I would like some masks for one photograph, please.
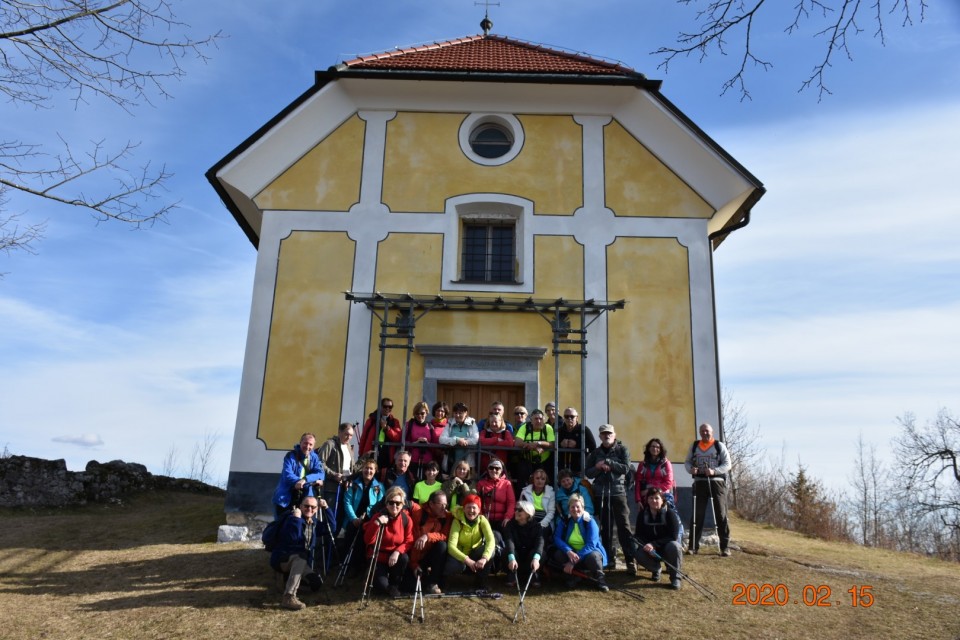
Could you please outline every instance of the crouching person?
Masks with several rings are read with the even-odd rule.
[[[448,557],[444,572],[444,576],[456,576],[466,571],[474,576],[474,586],[479,589],[485,589],[498,543],[499,534],[495,534],[488,519],[481,515],[481,500],[477,494],[470,494],[465,497],[461,508],[456,509],[448,540]]]
[[[393,597],[400,596],[399,586],[409,562],[408,551],[413,542],[413,527],[411,519],[405,511],[405,503],[406,495],[402,487],[396,486],[390,488],[386,493],[384,511],[364,525],[363,536],[367,551],[366,556],[370,562],[375,562],[373,581],[374,588]]]
[[[594,581],[601,591],[606,592],[610,589],[606,584],[603,569],[607,562],[607,557],[600,539],[599,527],[596,522],[584,509],[583,497],[577,493],[569,497],[568,504],[569,517],[558,524],[554,534],[554,546],[551,557],[552,562],[568,576],[566,582],[567,587],[573,587],[580,581],[574,572],[580,573]]]
[[[410,569],[415,573],[420,572],[426,585],[426,592],[432,594],[441,594],[444,583],[443,574],[448,555],[448,540],[453,518],[447,508],[447,497],[443,491],[437,491],[431,495],[426,504],[422,506],[415,503],[410,507],[414,526],[414,540],[410,554]]]
[[[514,519],[506,526],[504,534],[504,552],[506,556],[507,586],[512,588],[520,582],[525,585],[529,578],[531,586],[539,587],[541,583],[539,577],[540,559],[543,553],[544,545],[543,527],[534,519],[535,509],[533,503],[522,499],[517,503]]]
[[[647,569],[651,571],[651,580],[659,583],[661,575],[661,561],[666,563],[671,579],[670,586],[674,589],[681,589],[681,582],[677,571],[682,571],[682,548],[678,540],[681,523],[678,513],[667,503],[660,488],[648,487],[646,497],[646,504],[636,519],[635,537],[638,544],[635,553],[636,560]]]
[[[323,581],[313,570],[314,554],[318,538],[317,521],[318,508],[327,506],[312,495],[303,498],[298,507],[294,507],[289,515],[285,517],[277,536],[277,542],[271,555],[270,564],[277,571],[289,575],[285,583],[281,606],[286,610],[302,610],[306,605],[296,597],[301,580],[306,579],[313,590],[318,590]]]

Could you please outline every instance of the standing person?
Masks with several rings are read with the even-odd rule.
[[[340,423],[337,434],[324,442],[318,450],[318,455],[324,468],[325,478],[323,490],[323,497],[333,512],[335,521],[332,525],[334,536],[338,533],[344,518],[344,511],[342,505],[350,472],[353,466],[354,456],[351,444],[355,431],[354,425],[348,422]]]
[[[428,404],[421,401],[415,404],[413,410],[413,417],[406,423],[403,441],[410,446],[409,452],[411,457],[410,469],[415,479],[420,481],[423,477],[422,473],[424,465],[433,459],[432,445],[438,444],[432,424],[427,421],[428,413]]]
[[[345,546],[339,557],[346,558],[349,554],[349,548],[351,544],[355,545],[351,563],[353,569],[358,569],[362,562],[362,555],[356,552],[357,547],[362,547],[362,538],[360,534],[363,524],[379,507],[384,495],[383,487],[376,477],[378,467],[375,458],[362,458],[359,471],[354,479],[350,483],[345,496],[344,505],[344,534],[343,538]]]
[[[544,538],[543,531],[534,520],[534,504],[522,499],[517,505],[514,519],[508,524],[503,533],[504,551],[506,558],[507,586],[511,588],[525,583],[532,572],[531,585],[539,588],[541,584],[539,576],[540,560],[544,552]]]
[[[564,410],[562,423],[555,432],[560,450],[559,455],[559,468],[568,468],[576,475],[580,475],[582,471],[582,460],[596,448],[596,441],[591,430],[579,422],[579,416],[577,410],[572,406]],[[581,450],[585,451],[585,456],[581,457]]]
[[[685,468],[693,478],[694,499],[696,503],[694,526],[692,531],[689,552],[693,554],[698,553],[700,541],[702,534],[707,501],[712,498],[714,517],[720,542],[721,557],[730,557],[729,543],[730,533],[727,516],[725,475],[731,470],[731,463],[728,451],[723,443],[713,438],[713,426],[704,422],[699,428],[700,440],[694,442],[685,461]]]
[[[395,487],[387,490],[385,501],[384,511],[364,525],[363,536],[366,547],[366,556],[368,560],[375,563],[373,585],[376,589],[393,597],[400,596],[399,586],[409,562],[408,550],[413,543],[413,525],[410,516],[405,511],[405,497],[402,489]],[[378,537],[380,539],[379,552],[374,560],[374,551]]]
[[[445,584],[443,573],[448,555],[448,539],[453,520],[451,513],[447,509],[447,497],[441,490],[431,495],[428,502],[424,505],[415,504],[410,507],[414,526],[414,540],[410,553],[410,569],[414,572],[421,571],[427,586],[424,591],[431,594],[440,594]]]
[[[530,422],[523,425],[515,432],[515,446],[522,451],[517,464],[516,475],[517,479],[527,479],[535,469],[544,469],[551,480],[553,473],[553,452],[556,442],[556,436],[553,428],[545,422],[544,413],[539,409],[534,409],[530,415]]]
[[[438,480],[439,470],[438,464],[434,461],[431,461],[424,466],[424,479],[415,484],[412,495],[412,504],[425,504],[433,493],[437,492],[441,492],[442,486]]]
[[[582,496],[584,503],[584,510],[592,516],[595,514],[591,492],[589,488],[582,484],[581,478],[573,476],[572,472],[568,469],[561,469],[558,473],[558,481],[559,485],[556,491],[556,501],[557,511],[560,517],[565,517],[568,512],[568,501],[571,495],[578,494]]]
[[[514,431],[518,431],[521,426],[527,422],[528,418],[528,413],[526,407],[521,405],[519,405],[513,408],[514,424]]]
[[[433,417],[430,424],[433,430],[432,442],[439,443],[439,439],[449,423],[451,415],[449,407],[446,402],[438,401],[433,404],[431,408],[431,414]],[[432,449],[432,459],[438,463],[438,465],[442,465],[444,456],[444,452],[442,447],[438,446]]]
[[[512,434],[515,434],[515,430],[513,425],[507,421],[505,413],[505,407],[503,403],[498,400],[491,403],[490,408],[490,413],[497,413],[504,421],[506,429]],[[481,430],[485,427],[486,419],[479,421],[478,428]]]
[[[397,486],[403,489],[407,503],[409,504],[416,483],[416,479],[410,469],[411,456],[408,451],[401,449],[396,452],[393,465],[389,468],[382,471],[381,476],[381,482],[386,490],[387,489]]]
[[[630,470],[630,455],[626,446],[616,438],[615,428],[609,424],[599,426],[601,445],[587,457],[585,474],[593,483],[594,499],[600,501],[600,507],[597,513],[599,520],[601,537],[608,560],[607,569],[614,569],[616,548],[612,529],[617,528],[619,542],[624,554],[628,572],[636,573],[636,565],[632,556],[631,533],[629,523],[629,508],[626,496],[625,483],[627,475]]]
[[[316,437],[311,433],[303,433],[298,444],[284,456],[280,477],[272,499],[275,511],[274,515],[277,520],[293,505],[299,504],[303,494],[314,495],[319,495],[325,476],[322,463],[315,449]]]
[[[568,517],[559,522],[554,533],[551,560],[568,575],[566,586],[571,587],[579,583],[579,578],[572,575],[574,570],[584,572],[594,579],[602,592],[607,592],[609,588],[605,581],[604,568],[607,563],[606,551],[600,541],[599,529],[595,520],[583,510],[583,497],[575,493],[568,501]]]
[[[544,406],[546,422],[552,426],[555,430],[559,427],[558,423],[559,419],[557,408],[555,403],[551,401]]]
[[[635,553],[636,560],[651,572],[651,580],[659,583],[661,575],[661,560],[651,555],[654,551],[666,562],[671,580],[671,588],[677,590],[681,588],[679,572],[682,571],[682,548],[678,540],[680,529],[680,519],[676,511],[665,501],[659,488],[650,487],[646,494],[645,505],[637,516],[635,537],[638,544]]]
[[[290,610],[299,610],[305,608],[305,604],[297,598],[297,591],[302,580],[306,578],[312,588],[317,589],[322,582],[313,569],[315,549],[320,534],[317,530],[317,513],[322,504],[315,496],[306,496],[285,518],[278,531],[276,545],[271,553],[270,564],[277,572],[289,574],[284,590],[280,607]]]
[[[635,500],[640,507],[646,504],[646,495],[648,490],[652,488],[659,489],[664,500],[671,506],[675,508],[675,502],[673,494],[674,476],[671,463],[667,456],[667,451],[661,440],[653,437],[645,446],[643,460],[638,467],[635,482]]]
[[[476,494],[469,494],[464,499],[462,507],[453,511],[454,519],[448,539],[448,556],[444,571],[444,577],[459,575],[466,570],[475,576],[474,587],[485,590],[497,547],[503,542],[499,534],[493,531],[487,518],[481,514],[481,500]]]
[[[450,478],[442,483],[441,488],[447,497],[450,511],[452,511],[458,504],[462,504],[464,497],[470,493],[472,489],[471,485],[475,484],[473,467],[465,460],[460,460],[454,467]]]
[[[516,500],[512,484],[504,474],[504,466],[500,458],[492,457],[487,467],[487,476],[480,479],[477,484],[477,490],[482,502],[482,511],[495,531],[500,532],[514,516]]]
[[[453,419],[447,425],[438,439],[439,444],[447,450],[444,459],[444,468],[440,470],[448,476],[452,473],[455,466],[460,462],[465,460],[469,467],[476,467],[476,458],[474,450],[478,442],[478,428],[474,419],[468,416],[468,406],[462,402],[456,402],[453,408]]]
[[[370,412],[361,432],[358,455],[363,456],[371,452],[377,446],[377,460],[379,468],[385,468],[391,465],[395,447],[387,447],[386,443],[399,443],[402,435],[402,427],[399,420],[393,416],[392,411],[395,403],[389,398],[385,397],[381,401],[379,411]]]
[[[549,484],[546,472],[539,468],[531,475],[531,483],[522,489],[520,496],[520,501],[527,501],[534,506],[533,520],[542,528],[544,535],[551,535],[556,509],[555,491]]]
[[[478,438],[481,451],[480,459],[481,469],[485,468],[493,457],[500,458],[510,453],[500,448],[505,447],[511,447],[515,444],[513,435],[508,431],[502,417],[497,414],[491,413],[484,427],[480,432]]]

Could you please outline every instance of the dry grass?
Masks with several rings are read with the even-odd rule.
[[[732,522],[735,544],[743,548],[730,559],[720,559],[712,548],[686,560],[685,571],[719,595],[719,602],[709,602],[688,585],[678,593],[617,571],[610,584],[643,592],[647,599],[642,604],[614,591],[604,595],[588,589],[569,592],[550,585],[527,597],[527,623],[511,624],[517,602],[516,593],[506,593],[502,600],[450,599],[426,601],[426,623],[408,623],[412,601],[375,599],[362,613],[358,608],[359,578],[340,590],[327,589],[304,599],[313,606],[297,614],[280,610],[264,551],[241,544],[216,545],[210,541],[222,517],[222,501],[208,496],[163,494],[140,497],[123,505],[95,506],[49,514],[0,513],[0,638],[15,640],[39,638],[176,638],[205,639],[280,637],[313,638],[392,638],[426,635],[432,638],[571,638],[601,635],[605,638],[673,637],[736,638],[960,638],[960,566],[912,556],[818,541],[740,521]],[[784,584],[789,590],[789,602],[785,606],[732,605],[733,584]],[[804,585],[830,587],[829,607],[804,606],[802,600]],[[848,588],[869,584],[875,601],[872,607],[852,607]]]

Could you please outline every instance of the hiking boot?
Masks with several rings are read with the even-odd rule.
[[[441,588],[437,584],[433,584],[428,586],[427,591],[429,594],[438,595],[442,594]]]
[[[534,574],[534,576],[531,582],[531,586],[534,588],[538,588],[542,587],[541,580],[538,574]]]
[[[602,581],[598,583],[598,587],[599,591],[605,593],[609,591],[609,587],[606,583]]]
[[[698,548],[688,548],[687,552],[685,552],[689,555],[697,555],[698,553]]]
[[[637,572],[637,564],[633,561],[629,561],[626,565],[626,571],[632,576],[636,576]]]
[[[672,576],[670,586],[674,590],[681,590],[681,579],[677,576]]]
[[[651,580],[656,583],[661,581],[661,570],[656,570],[651,573]]]
[[[316,592],[320,590],[323,585],[323,580],[319,574],[315,573],[309,573],[304,576],[312,592]]]
[[[297,598],[295,594],[285,593],[281,602],[281,607],[288,610],[298,611],[306,608],[306,605]]]
[[[723,557],[730,557],[732,554],[729,548],[726,548],[721,551],[720,555]]]
[[[396,585],[390,585],[388,588],[388,595],[393,598],[397,598],[401,595],[400,591]]]
[[[517,582],[515,578],[511,576],[507,578],[506,583],[506,587],[511,589],[517,586]]]

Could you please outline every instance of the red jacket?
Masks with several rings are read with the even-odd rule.
[[[400,514],[385,525],[377,562],[386,562],[392,552],[407,553],[413,541],[413,524],[409,513],[405,510],[401,510]],[[363,536],[366,547],[366,558],[372,558],[374,546],[380,526],[378,519],[379,515],[364,524]]]
[[[477,473],[482,473],[486,468],[492,454],[505,463],[511,451],[505,450],[487,449],[487,447],[513,447],[514,443],[514,436],[505,428],[499,432],[491,432],[485,428],[479,430],[479,447],[486,452],[481,457],[480,466]]]
[[[410,557],[410,569],[416,569],[423,555],[430,550],[436,542],[447,540],[454,516],[447,511],[442,519],[432,516],[427,509],[414,502],[411,507],[410,514],[413,521],[413,536],[414,542],[425,534],[428,539],[423,550],[414,549],[411,544]]]
[[[377,412],[372,412],[364,424],[359,443],[359,455],[362,456],[374,449],[374,437],[378,430],[376,422],[377,418]],[[386,415],[387,421],[387,426],[385,436],[385,442],[400,442],[402,430],[400,423],[392,414]],[[389,455],[392,460],[394,453],[392,450]]]
[[[515,513],[515,497],[512,483],[502,476],[495,481],[489,477],[485,477],[477,483],[477,492],[481,498],[481,514],[487,517],[492,526],[499,527],[503,520],[513,518]]]

